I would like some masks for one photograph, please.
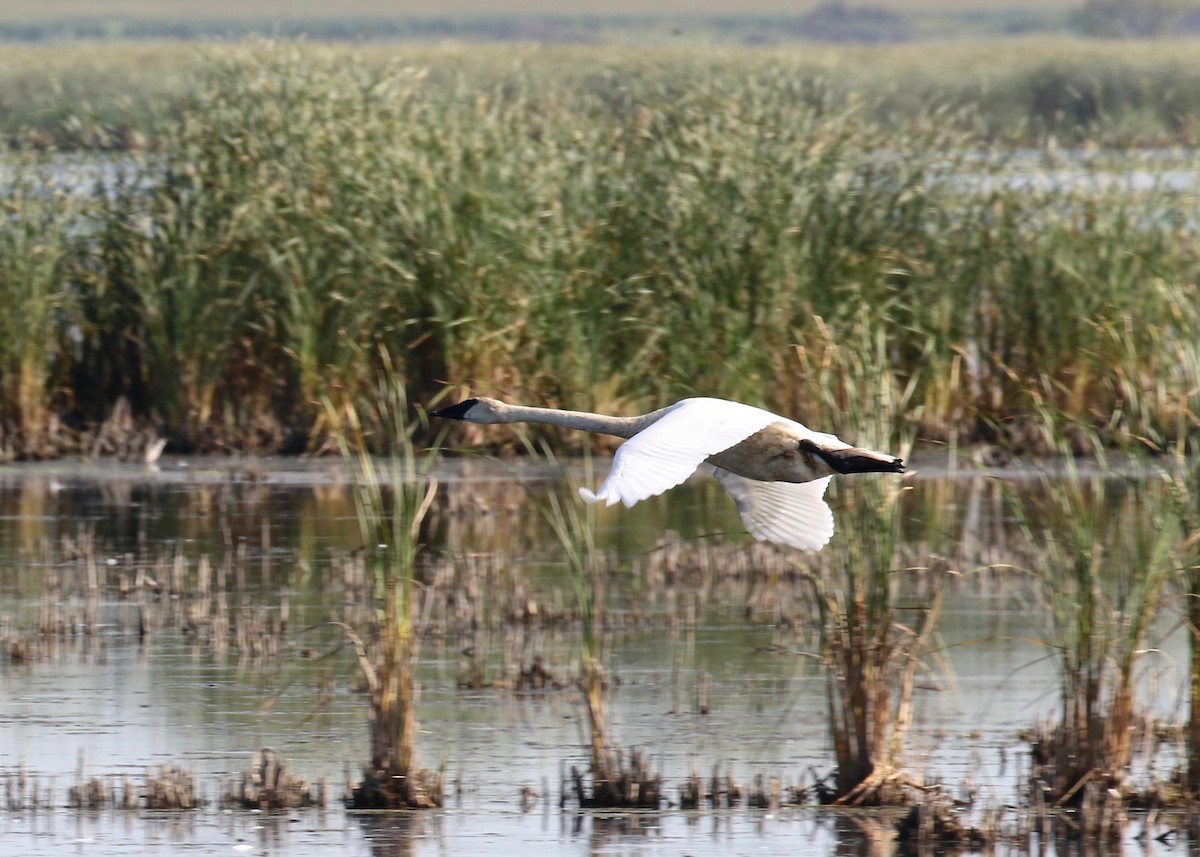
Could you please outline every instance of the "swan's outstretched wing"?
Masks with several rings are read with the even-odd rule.
[[[835,531],[832,511],[823,499],[823,495],[832,477],[825,477],[804,483],[764,482],[747,479],[720,468],[714,468],[714,475],[733,499],[747,531],[757,539],[807,550],[820,550],[830,539]]]
[[[595,493],[580,487],[582,499],[592,503],[603,501],[610,506],[619,501],[628,507],[646,498],[660,494],[684,482],[709,457],[730,448],[781,418],[768,411],[731,401],[706,398],[692,398],[679,401],[654,423],[620,446],[615,455],[612,469]]]

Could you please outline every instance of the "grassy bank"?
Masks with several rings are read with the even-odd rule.
[[[0,412],[7,455],[53,455],[108,418],[119,399],[182,450],[318,448],[333,432],[321,399],[363,401],[381,345],[393,355],[413,401],[430,401],[448,384],[535,402],[598,409],[643,410],[690,392],[743,398],[852,435],[917,431],[926,439],[1033,441],[1048,412],[1098,431],[1104,439],[1162,444],[1196,429],[1197,316],[1194,190],[1155,180],[1165,155],[1107,150],[1086,157],[1044,146],[1037,157],[1019,161],[1013,147],[1034,141],[1189,142],[1200,107],[1150,96],[1154,74],[1178,73],[1174,48],[1131,49],[1125,72],[1143,94],[1086,115],[1055,107],[1049,125],[1020,114],[1021,77],[1051,66],[1048,52],[975,61],[975,78],[960,71],[968,55],[955,47],[925,64],[901,49],[797,57],[751,52],[608,53],[590,50],[423,49],[395,58],[308,46],[263,44],[180,57],[178,84],[166,73],[149,85],[161,107],[99,137],[137,141],[87,195],[52,192],[53,170],[31,164],[5,192],[0,298],[6,316],[40,324],[0,360]],[[1061,100],[1106,91],[1095,53],[1053,61],[1068,70],[1051,91]],[[93,134],[65,134],[64,145],[95,145]],[[28,121],[13,139],[32,140],[38,125]]]

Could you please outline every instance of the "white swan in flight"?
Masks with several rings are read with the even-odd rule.
[[[480,396],[433,412],[432,416],[479,424],[538,423],[627,438],[615,454],[612,469],[595,493],[582,487],[579,494],[588,502],[622,503],[627,507],[679,485],[707,463],[721,485],[733,498],[746,529],[757,539],[808,550],[819,550],[831,539],[834,529],[832,512],[822,498],[832,475],[874,472],[903,473],[904,465],[901,458],[851,446],[831,434],[812,431],[798,422],[746,404],[714,398],[689,398],[643,416],[625,417],[509,404]]]

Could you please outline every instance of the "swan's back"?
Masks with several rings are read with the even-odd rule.
[[[620,502],[627,506],[664,492],[686,481],[702,463],[712,459],[714,464],[748,478],[802,482],[821,477],[832,471],[813,466],[802,472],[791,462],[792,474],[782,466],[789,464],[776,456],[799,456],[798,443],[807,440],[838,448],[848,447],[833,435],[811,431],[801,424],[757,407],[715,398],[688,398],[664,409],[655,421],[621,446],[616,454],[611,472],[596,492],[585,491],[583,495],[589,502],[605,501],[608,506]],[[776,461],[777,472],[759,465],[765,461]]]
[[[617,451],[610,473],[595,494],[582,488],[580,493],[590,502],[604,501],[609,506],[621,501],[627,508],[640,501],[662,493],[686,481],[706,459],[739,443],[778,418],[769,412],[743,404],[708,398],[689,398],[664,409],[656,421],[627,441]]]

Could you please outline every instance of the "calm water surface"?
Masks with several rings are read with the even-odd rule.
[[[64,582],[55,602],[69,622],[92,609],[94,633],[57,635],[26,664],[6,657],[0,666],[0,772],[11,779],[22,766],[53,806],[0,813],[0,853],[509,854],[880,854],[878,816],[804,809],[603,814],[559,810],[560,777],[570,765],[586,766],[586,725],[578,698],[570,690],[523,695],[497,688],[459,689],[457,679],[470,657],[493,677],[508,660],[540,657],[563,679],[578,671],[578,631],[507,628],[429,637],[420,654],[420,752],[426,765],[444,764],[449,785],[446,809],[425,814],[350,815],[340,807],[343,784],[367,755],[366,702],[356,690],[357,664],[327,619],[345,617],[347,594],[327,573],[332,553],[357,548],[360,537],[346,471],[334,462],[171,461],[155,472],[136,465],[57,463],[0,468],[0,614],[8,640],[27,639],[44,613],[55,574]],[[738,605],[682,589],[665,600],[641,587],[656,545],[665,540],[693,543],[713,533],[740,533],[731,505],[713,486],[699,483],[631,510],[607,510],[598,521],[605,548],[627,559],[610,599],[643,619],[606,634],[604,660],[615,681],[609,702],[614,736],[623,746],[644,748],[673,798],[692,767],[706,777],[717,767],[746,787],[759,775],[798,784],[832,768],[822,674],[795,641],[782,646],[776,625]],[[916,543],[932,539],[927,524],[935,518],[937,544],[958,554],[939,627],[942,658],[921,681],[905,767],[991,805],[1013,803],[1028,753],[1017,733],[1054,714],[1060,684],[1047,644],[1046,607],[1012,575],[969,574],[1014,535],[999,481],[995,476],[950,474],[934,465],[907,483],[905,533]],[[528,591],[496,595],[549,610],[571,600],[550,532],[532,499],[560,478],[556,468],[469,461],[442,466],[442,489],[429,532],[431,556],[498,556],[513,580],[528,580]],[[223,652],[171,626],[139,639],[137,607],[114,582],[167,573],[167,565],[148,569],[145,557],[183,555],[189,566],[241,552],[243,560],[224,582],[232,615],[287,615],[286,650],[250,657],[233,645]],[[68,788],[82,775],[140,781],[148,767],[171,764],[193,771],[209,806],[194,813],[84,812],[62,809]],[[215,803],[222,783],[248,766],[253,749],[276,747],[294,773],[330,784],[327,809],[270,815],[222,811]],[[1187,660],[1182,636],[1164,614],[1141,698],[1158,716],[1177,718]],[[98,603],[87,606],[66,553],[79,538],[93,539],[105,587]],[[696,603],[694,623],[657,622],[675,603]],[[703,683],[711,685],[709,713],[699,714],[696,694]],[[857,489],[847,482],[833,502],[843,506]],[[522,787],[538,795],[521,809]],[[1004,480],[1019,485],[1025,476],[1010,470]]]

